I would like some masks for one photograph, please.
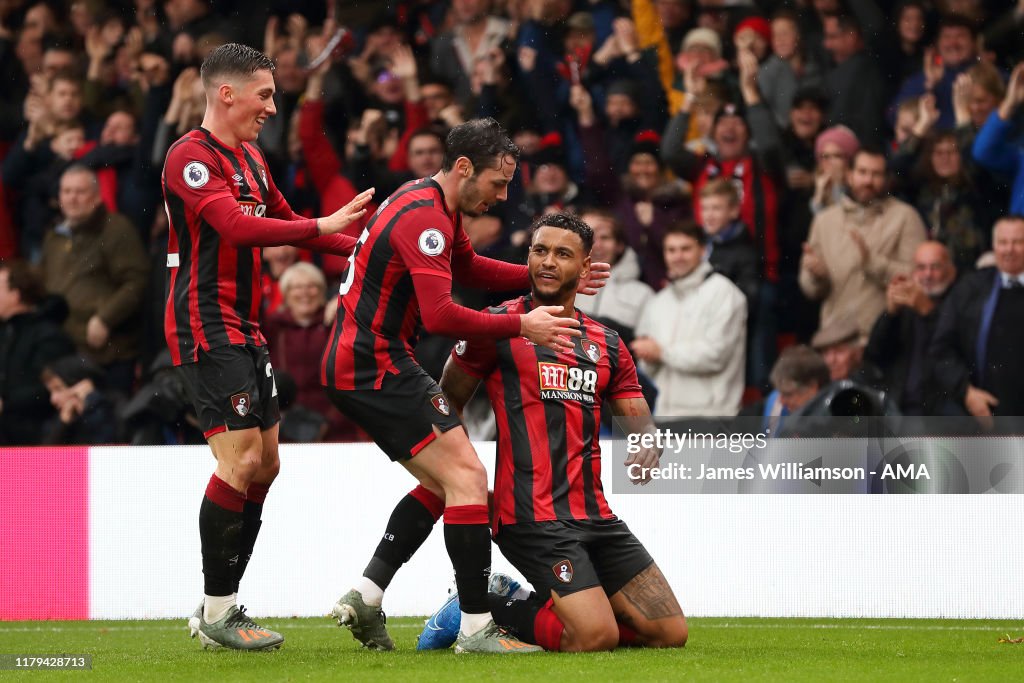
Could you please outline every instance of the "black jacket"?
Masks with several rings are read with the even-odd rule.
[[[709,236],[708,245],[710,252],[708,259],[715,271],[727,277],[743,292],[748,304],[748,311],[752,315],[756,305],[760,280],[760,261],[752,239],[746,226],[739,222],[735,222],[718,234],[726,239],[719,241],[717,236]]]
[[[42,443],[57,445],[94,445],[115,443],[117,439],[117,422],[114,406],[110,398],[99,390],[94,390],[85,399],[82,413],[69,423],[63,423],[58,415],[51,417],[42,428]]]
[[[991,292],[996,275],[996,268],[990,267],[966,275],[956,284],[943,303],[929,350],[929,354],[935,365],[935,380],[943,396],[962,406],[968,384],[976,384],[978,375],[975,352],[985,304]]]
[[[826,118],[830,126],[842,124],[852,129],[862,145],[868,144],[880,145],[884,142],[886,126],[884,116],[887,100],[885,81],[875,61],[865,51],[861,51],[830,71],[825,78],[825,91],[830,103]]]
[[[940,392],[936,384],[933,358],[927,351],[933,337],[943,303],[949,293],[948,289],[936,302],[936,308],[926,317],[906,307],[894,315],[883,312],[873,326],[864,354],[864,358],[879,368],[883,376],[883,387],[891,399],[905,412],[904,393],[912,360],[915,353],[915,330],[925,338],[917,341],[919,349],[923,349],[920,372],[921,411],[926,415],[935,414]]]
[[[47,391],[40,380],[40,374],[44,365],[56,359],[74,352],[74,347],[69,337],[62,331],[59,322],[41,312],[30,312],[14,316],[0,325],[0,399],[3,403],[0,412],[0,444],[13,445],[27,445],[40,443],[40,424],[54,413]]]

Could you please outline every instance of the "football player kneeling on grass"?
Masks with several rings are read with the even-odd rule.
[[[503,553],[537,590],[532,594],[508,577],[497,573],[490,580],[490,607],[496,623],[520,639],[552,651],[599,651],[621,646],[682,647],[687,639],[687,623],[677,600],[660,569],[638,539],[610,509],[601,487],[599,430],[602,402],[609,401],[613,413],[630,421],[630,431],[651,428],[650,411],[641,394],[632,357],[616,333],[574,308],[577,283],[588,275],[593,234],[589,226],[573,215],[551,214],[536,220],[528,260],[531,293],[490,310],[494,313],[526,313],[538,306],[563,306],[562,315],[578,319],[582,333],[571,352],[560,352],[536,345],[521,337],[496,341],[459,342],[446,366],[440,386],[453,407],[460,412],[482,381],[486,387],[498,424],[497,457],[492,514],[495,539]],[[432,616],[418,641],[418,649],[446,648],[454,641],[459,629],[459,601],[456,593]],[[656,466],[660,453],[648,449],[630,457],[626,465]],[[552,483],[537,488],[537,481]]]

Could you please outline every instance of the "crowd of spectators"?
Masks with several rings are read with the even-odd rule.
[[[522,263],[533,219],[551,211],[576,211],[595,229],[594,258],[613,264],[607,287],[577,305],[621,333],[636,357],[657,416],[754,414],[778,422],[839,381],[878,391],[888,409],[908,415],[991,417],[1024,413],[1024,106],[1024,0],[398,0],[337,4],[316,0],[6,0],[0,3],[0,161],[0,444],[202,441],[164,351],[163,319],[167,221],[161,194],[161,169],[168,146],[202,120],[205,102],[197,67],[213,47],[232,40],[260,47],[276,63],[276,110],[258,139],[288,203],[301,215],[327,215],[370,186],[379,202],[402,183],[439,170],[447,129],[473,117],[499,119],[523,153],[507,202],[463,223],[477,252]],[[278,246],[264,251],[262,322],[281,392],[283,441],[360,440],[360,430],[330,408],[319,387],[318,361],[333,318],[344,259]],[[425,338],[416,351],[424,367],[438,374],[454,340]],[[496,299],[456,289],[460,302],[481,308]],[[328,59],[309,66],[340,35]]]

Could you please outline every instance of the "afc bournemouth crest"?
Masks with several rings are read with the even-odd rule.
[[[438,412],[446,416],[450,415],[450,406],[446,398],[443,394],[438,394],[431,397],[431,402]]]
[[[244,418],[250,411],[250,398],[248,393],[240,393],[231,396],[231,401],[232,407],[235,413]]]
[[[582,347],[587,356],[595,363],[600,359],[600,350],[597,344],[590,340],[583,340]]]
[[[263,166],[259,166],[259,173],[263,182],[263,187],[268,187],[269,185],[266,171]]]
[[[557,579],[561,582],[566,584],[571,583],[573,576],[573,568],[571,563],[568,559],[564,559],[551,567]]]

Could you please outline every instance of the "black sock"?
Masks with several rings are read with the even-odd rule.
[[[398,569],[411,558],[428,537],[443,509],[443,501],[423,487],[419,486],[398,502],[388,522],[385,533],[363,574],[382,589],[386,590]]]
[[[242,547],[237,568],[234,586],[234,592],[238,592],[240,582],[250,560],[262,523],[261,519],[264,503],[271,484],[253,482],[248,486],[243,512]]]
[[[251,557],[259,531],[262,525],[261,516],[263,505],[253,503],[247,500],[243,509],[242,547],[238,562],[234,587],[234,592],[238,592],[240,583]]]
[[[446,547],[455,571],[457,588],[462,611],[468,614],[479,614],[488,612],[487,586],[490,573],[490,563],[491,535],[488,523],[488,510],[486,505],[466,505],[446,508],[444,530]]]
[[[200,510],[199,520],[203,566],[205,595],[226,596],[235,592],[237,567],[242,553],[242,540],[244,496],[213,474],[208,485]]]
[[[534,629],[537,613],[545,606],[545,602],[534,597],[524,600],[517,600],[510,597],[489,593],[488,598],[491,613],[496,623],[525,642],[536,643]]]

